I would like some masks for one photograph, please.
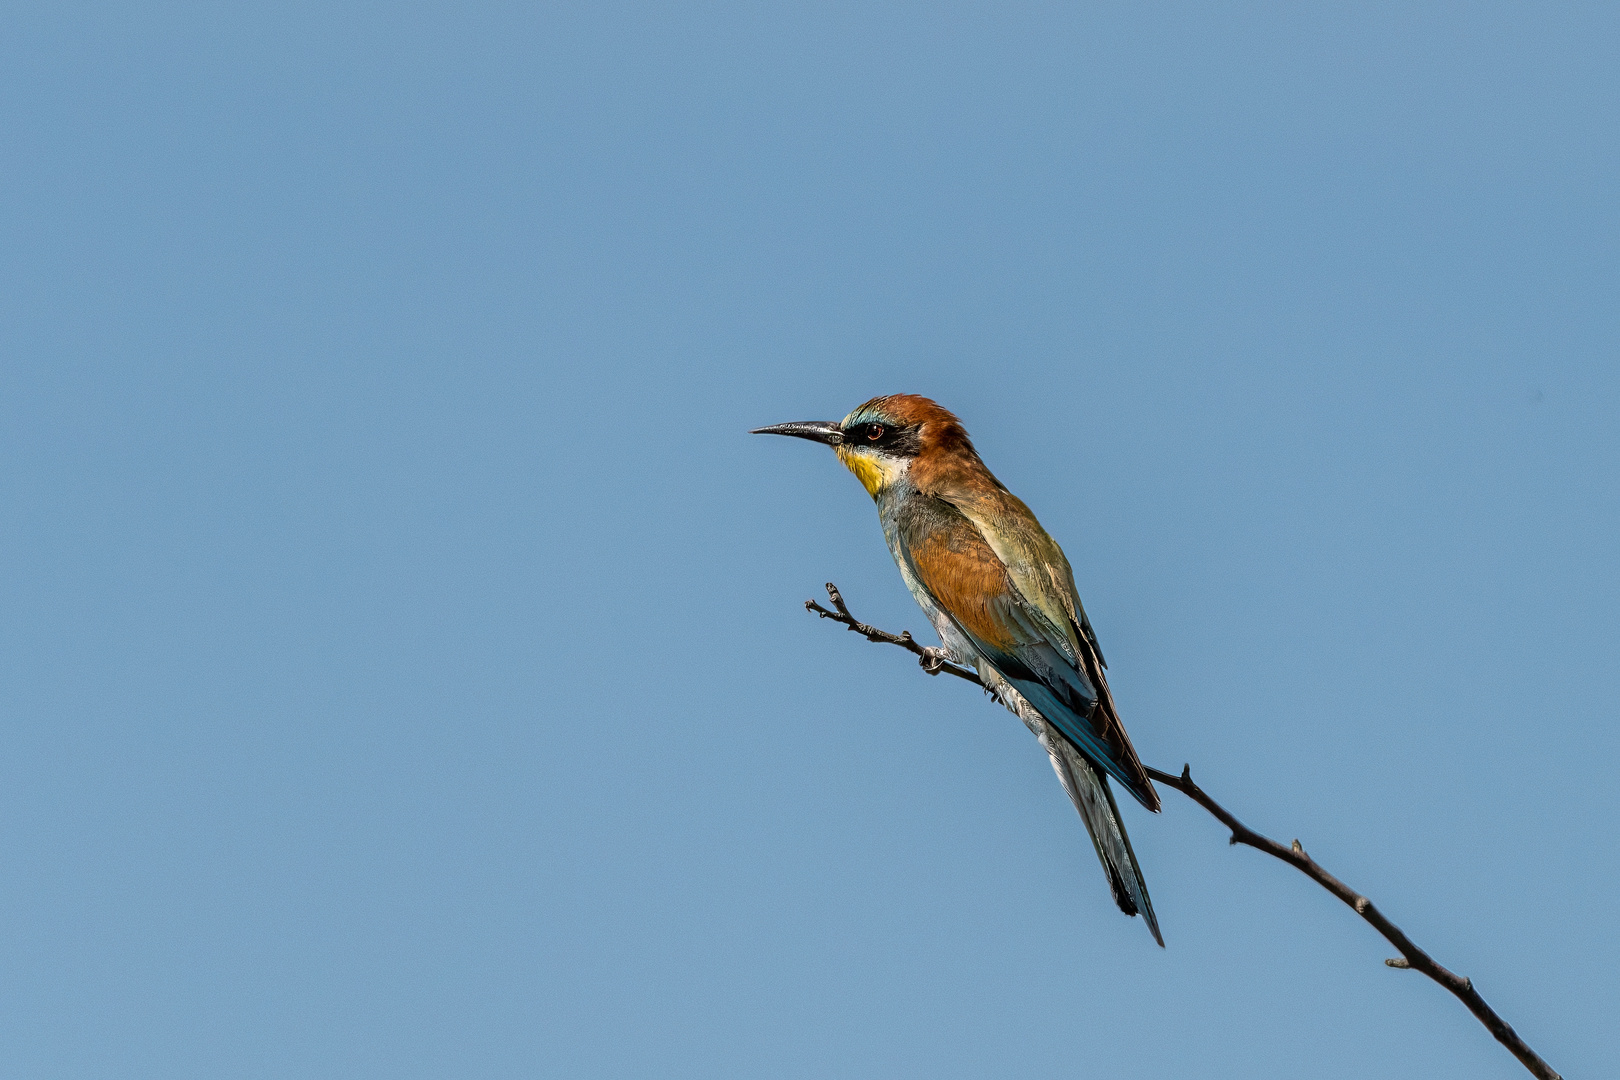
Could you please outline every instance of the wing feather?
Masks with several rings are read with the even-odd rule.
[[[1101,658],[1073,591],[1054,586],[1073,581],[1067,562],[1050,538],[1040,533],[1062,564],[1027,549],[1021,561],[1029,572],[1016,575],[979,525],[946,500],[922,496],[900,520],[900,548],[913,575],[981,653],[1051,724],[1092,762],[1119,781],[1143,805],[1156,810],[1159,802],[1119,721],[1102,672]],[[1032,601],[1025,588],[1039,595]],[[1042,578],[1051,584],[1041,590]]]

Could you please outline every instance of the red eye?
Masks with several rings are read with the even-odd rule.
[[[881,425],[877,424],[873,424],[868,426],[866,434],[867,439],[872,442],[876,442],[882,438],[887,430]]]

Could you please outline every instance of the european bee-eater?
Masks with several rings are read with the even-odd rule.
[[[1159,810],[1159,799],[1122,726],[1105,678],[1103,657],[1078,595],[1067,557],[1030,512],[983,464],[959,418],[931,400],[915,395],[895,395],[868,400],[840,422],[793,422],[757,429],[754,433],[792,436],[829,444],[875,500],[887,544],[905,583],[942,639],[943,648],[929,653],[976,670],[985,684],[1036,736],[1089,832],[1119,908],[1128,915],[1141,914],[1157,943],[1164,945],[1144,881],[1107,780],[1112,777],[1149,811]]]

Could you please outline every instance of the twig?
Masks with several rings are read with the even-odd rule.
[[[1468,977],[1459,976],[1432,959],[1427,952],[1416,945],[1370,901],[1321,867],[1305,851],[1297,838],[1289,848],[1252,830],[1214,800],[1191,779],[1189,766],[1185,765],[1179,777],[1148,766],[1146,771],[1154,781],[1176,788],[1203,807],[1231,831],[1229,844],[1245,844],[1293,865],[1352,908],[1397,949],[1403,956],[1384,960],[1388,967],[1414,970],[1424,974],[1455,995],[1532,1074],[1542,1080],[1561,1080],[1558,1074],[1485,1002]]]
[[[825,586],[835,610],[831,612],[812,599],[805,602],[806,609],[828,619],[844,624],[849,630],[859,633],[871,642],[897,645],[918,656],[920,665],[930,676],[945,672],[983,687],[983,683],[976,672],[956,665],[946,660],[940,650],[925,648],[915,641],[909,631],[894,635],[858,621],[850,613],[844,600],[835,585],[829,582]]]
[[[1401,957],[1384,960],[1389,967],[1419,971],[1452,993],[1538,1080],[1562,1080],[1484,1000],[1469,979],[1446,969],[1417,946],[1370,901],[1318,865],[1295,838],[1290,848],[1252,830],[1214,800],[1191,779],[1189,766],[1185,766],[1179,776],[1146,766],[1146,772],[1155,781],[1177,789],[1204,808],[1232,832],[1228,843],[1248,845],[1296,867],[1353,909],[1401,953]],[[854,619],[834,584],[825,585],[836,611],[830,611],[811,600],[805,607],[823,617],[842,623],[871,641],[898,645],[919,656],[922,667],[932,675],[942,670],[983,687],[977,673],[945,661],[940,651],[921,647],[907,631],[895,636]]]

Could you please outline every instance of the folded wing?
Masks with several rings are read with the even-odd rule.
[[[1155,811],[1160,804],[1115,712],[1102,670],[1101,657],[1077,600],[1057,592],[1036,589],[1033,584],[1048,576],[1055,590],[1073,582],[1065,559],[1060,567],[1024,547],[1017,577],[1025,579],[1023,590],[979,526],[943,498],[913,499],[914,508],[898,520],[902,550],[912,573],[989,663],[1089,760],[1118,781],[1143,805]],[[1040,537],[1055,550],[1056,546],[1041,532]]]

